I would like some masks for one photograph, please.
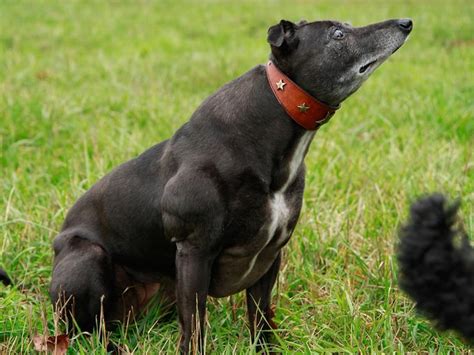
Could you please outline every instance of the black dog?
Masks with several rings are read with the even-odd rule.
[[[409,222],[401,229],[398,256],[400,268],[399,286],[416,302],[417,309],[435,322],[439,328],[457,330],[470,341],[474,342],[474,250],[469,244],[468,236],[460,229],[455,227],[456,218],[459,202],[448,205],[446,200],[440,193],[421,199],[412,206]]]
[[[106,322],[126,317],[130,310],[140,311],[159,288],[167,290],[170,297],[176,294],[181,332],[180,351],[188,352],[192,333],[196,330],[199,347],[202,347],[207,296],[222,297],[246,290],[252,338],[256,333],[255,325],[262,331],[270,329],[271,320],[270,297],[280,266],[280,250],[287,243],[296,224],[302,203],[305,176],[304,157],[316,130],[346,98],[360,87],[372,72],[404,43],[412,28],[411,19],[387,21],[359,28],[332,21],[292,23],[284,20],[269,29],[268,40],[271,47],[271,66],[259,65],[223,87],[204,101],[191,118],[172,138],[154,146],[136,158],[121,165],[94,185],[70,210],[60,233],[54,241],[55,260],[50,293],[53,302],[68,301],[63,313],[67,318],[72,314],[83,331],[93,328],[102,309]],[[321,117],[308,125],[303,116],[317,108],[325,111]],[[271,71],[281,79],[273,83],[266,71]],[[298,92],[296,96],[283,97],[286,92]]]

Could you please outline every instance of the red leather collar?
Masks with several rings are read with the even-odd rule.
[[[266,72],[269,84],[275,96],[288,115],[298,124],[308,130],[317,130],[320,126],[328,121],[339,107],[332,107],[322,103],[317,100],[301,88],[277,68],[271,60],[266,64]]]

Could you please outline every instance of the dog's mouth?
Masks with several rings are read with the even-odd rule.
[[[376,59],[374,60],[373,60],[364,65],[359,68],[359,73],[362,74],[364,73],[377,62],[377,59]]]
[[[376,58],[371,60],[364,65],[359,68],[359,74],[363,74],[367,72],[367,71],[375,66],[380,64],[385,61],[385,59],[389,57],[399,49],[401,48],[404,43],[408,39],[408,35],[404,42],[401,43],[393,49],[389,55],[381,55]]]
[[[392,51],[390,55],[394,54],[394,53],[399,50],[404,43],[404,42],[399,45]],[[404,40],[406,41],[408,38],[408,37]]]

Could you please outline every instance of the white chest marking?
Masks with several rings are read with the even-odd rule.
[[[249,267],[240,280],[244,280],[250,273],[253,269],[259,255],[271,241],[276,232],[279,227],[283,227],[282,232],[278,238],[278,243],[282,242],[287,236],[288,232],[286,227],[289,219],[289,209],[286,203],[284,194],[289,185],[294,181],[297,172],[303,160],[308,147],[311,142],[315,132],[308,131],[301,137],[292,155],[289,165],[289,172],[288,177],[285,183],[279,191],[275,192],[269,201],[271,212],[270,217],[268,222],[264,224],[260,230],[266,232],[266,240],[261,249],[254,255],[249,263]]]
[[[309,131],[304,133],[300,139],[296,148],[292,155],[291,159],[289,163],[289,175],[287,180],[283,186],[279,191],[280,192],[284,193],[289,185],[294,181],[297,172],[300,166],[303,161],[306,151],[314,136],[315,132],[313,131]]]

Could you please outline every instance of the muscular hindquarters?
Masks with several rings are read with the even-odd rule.
[[[150,300],[157,292],[163,284],[156,282],[143,283],[136,280],[126,269],[115,263],[105,249],[99,245],[85,238],[65,233],[59,235],[55,240],[55,260],[50,291],[51,299],[62,319],[67,320],[71,327],[73,318],[81,330],[90,331],[96,326],[101,318],[109,325],[115,321],[126,321],[133,317],[139,312],[144,310]],[[174,290],[166,289],[164,296],[168,298],[167,301],[172,301]],[[173,285],[167,284],[168,288],[173,288]]]
[[[63,235],[58,236],[55,240],[55,248],[56,254],[50,291],[50,295],[53,303],[62,316],[70,320],[72,315],[81,330],[91,330],[96,323],[101,313],[101,307],[104,313],[108,313],[116,297],[114,293],[115,284],[113,276],[114,272],[112,262],[104,250],[98,245],[78,236]]]

